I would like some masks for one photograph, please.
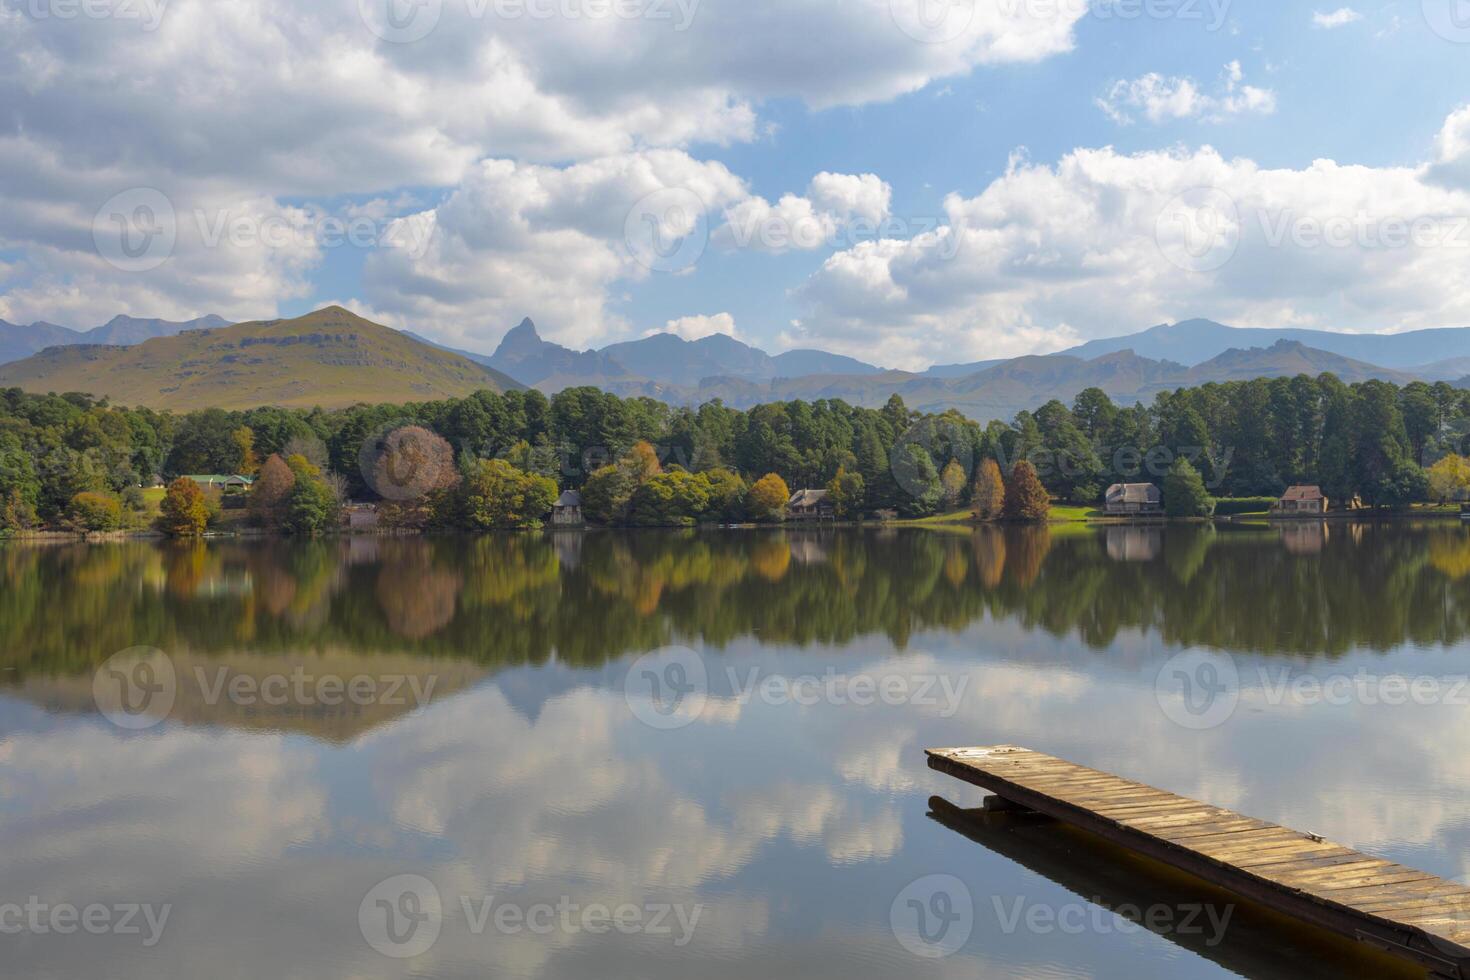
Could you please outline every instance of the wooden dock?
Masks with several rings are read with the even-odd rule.
[[[1290,916],[1391,953],[1413,959],[1436,975],[1470,980],[1470,888],[1305,834],[1020,747],[995,746],[928,750],[930,767],[991,791],[1008,803],[1058,819]]]

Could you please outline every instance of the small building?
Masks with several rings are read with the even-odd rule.
[[[1324,515],[1329,509],[1329,502],[1318,485],[1300,485],[1291,487],[1272,505],[1272,512],[1287,515]]]
[[[835,508],[830,500],[829,490],[800,490],[790,498],[787,507],[788,518],[799,520],[830,520],[835,518]]]
[[[552,525],[557,526],[580,526],[585,524],[580,493],[574,490],[567,490],[557,499],[552,512]]]
[[[1108,488],[1105,494],[1104,511],[1109,516],[1163,515],[1162,496],[1158,487],[1150,482],[1137,484],[1116,484]]]
[[[204,490],[218,490],[224,493],[236,493],[248,491],[255,481],[253,477],[241,475],[209,474],[205,475],[188,475],[184,477],[199,485]]]
[[[364,531],[377,530],[380,526],[380,515],[377,505],[370,503],[355,503],[346,505],[343,509],[344,522],[348,528],[355,531]]]

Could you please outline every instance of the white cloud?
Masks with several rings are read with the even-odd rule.
[[[1300,169],[1266,169],[1247,159],[1227,159],[1209,147],[1124,155],[1110,148],[1074,150],[1051,167],[1019,159],[976,198],[948,197],[946,227],[910,240],[869,242],[832,255],[794,294],[804,313],[788,341],[817,345],[909,368],[1058,348],[1077,338],[1115,335],[1125,326],[1205,315],[1228,322],[1360,330],[1458,325],[1470,319],[1470,112],[1463,109],[1446,124],[1433,165],[1374,169],[1322,160]],[[1193,202],[1193,217],[1214,217],[1215,223],[1176,227],[1166,219],[1179,213],[1178,201]],[[1203,214],[1200,188],[1216,189],[1226,215]],[[1217,250],[1234,239],[1239,248]]]
[[[1348,7],[1343,7],[1331,12],[1324,12],[1318,11],[1313,13],[1313,25],[1319,29],[1335,29],[1363,20],[1363,15],[1355,9]]]
[[[805,196],[784,194],[774,206],[762,197],[750,197],[725,210],[723,226],[716,229],[714,240],[721,248],[748,249],[780,253],[790,250],[812,250],[849,244],[857,238],[871,237],[890,213],[892,191],[890,186],[875,174],[851,175],[822,172],[812,179]]]
[[[699,161],[680,150],[654,150],[606,157],[559,168],[494,159],[483,162],[436,208],[400,220],[400,224],[432,227],[432,234],[419,230],[403,232],[404,239],[430,241],[421,256],[408,249],[383,249],[370,256],[363,276],[367,302],[395,324],[409,326],[442,341],[458,344],[493,339],[530,312],[548,337],[580,348],[623,335],[629,326],[607,310],[609,291],[615,282],[645,278],[650,272],[631,257],[625,238],[625,226],[636,205],[651,194],[672,188],[689,192],[712,210],[747,197],[744,183],[720,163]]]
[[[272,315],[281,301],[303,294],[302,275],[320,256],[186,254],[158,271],[123,273],[100,264],[86,231],[97,208],[119,191],[154,187],[176,202],[213,211],[245,200],[276,208],[286,201],[333,194],[393,200],[401,187],[447,188],[472,180],[485,157],[565,163],[753,139],[764,131],[757,113],[767,100],[790,99],[816,109],[891,99],[983,65],[1036,61],[1072,48],[1072,28],[1086,10],[1030,12],[980,4],[946,43],[922,43],[906,33],[888,0],[790,0],[756,12],[743,0],[649,6],[671,17],[501,16],[493,3],[446,0],[433,30],[416,43],[387,43],[369,30],[357,0],[234,0],[176,0],[128,7],[162,13],[157,22],[123,16],[84,21],[0,10],[0,103],[6,107],[6,134],[0,137],[0,208],[8,215],[0,246],[23,252],[25,284],[6,298],[11,314],[94,319],[120,311],[181,317],[212,309],[228,315]]]
[[[1431,177],[1438,182],[1470,190],[1470,105],[1466,105],[1450,115],[1435,141],[1433,164],[1430,169]]]
[[[710,316],[705,315],[689,316],[669,321],[662,330],[648,330],[643,336],[653,336],[660,333],[671,333],[688,341],[693,341],[717,334],[738,338],[738,334],[733,316],[728,313],[721,313]]]
[[[1215,94],[1206,94],[1194,79],[1150,73],[1133,80],[1119,80],[1095,103],[1119,125],[1129,125],[1135,121],[1134,113],[1141,112],[1150,123],[1159,124],[1185,119],[1201,118],[1211,122],[1244,114],[1270,115],[1277,108],[1274,91],[1244,84],[1244,74],[1239,60],[1226,65]]]

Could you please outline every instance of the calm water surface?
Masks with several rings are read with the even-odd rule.
[[[924,747],[1013,742],[1246,812],[1452,878],[1470,874],[1470,694],[1454,682],[1470,672],[1470,532],[1457,526],[1330,526],[1285,528],[533,534],[475,539],[0,547],[0,903],[169,907],[159,935],[0,932],[0,974],[27,977],[1054,977],[1393,975],[1389,964],[1241,905],[1223,933],[1137,929],[1102,908],[1224,906],[1231,900],[1047,823],[1006,816],[956,821],[929,798],[978,807],[980,792],[926,769]],[[1343,678],[1422,678],[1428,704],[1383,704]],[[167,709],[108,698],[134,682],[167,692]],[[336,705],[321,678],[377,685]],[[577,916],[598,906],[627,908],[618,926]]]

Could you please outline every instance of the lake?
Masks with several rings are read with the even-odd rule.
[[[930,815],[931,796],[976,808],[981,791],[926,769],[925,747],[1015,743],[1299,829],[1453,879],[1470,870],[1470,534],[1457,524],[1293,524],[1287,526],[535,533],[464,539],[376,538],[0,547],[0,950],[8,977],[314,977],[1166,977],[1395,975],[1395,965],[1038,819],[1006,814],[962,823]]]

